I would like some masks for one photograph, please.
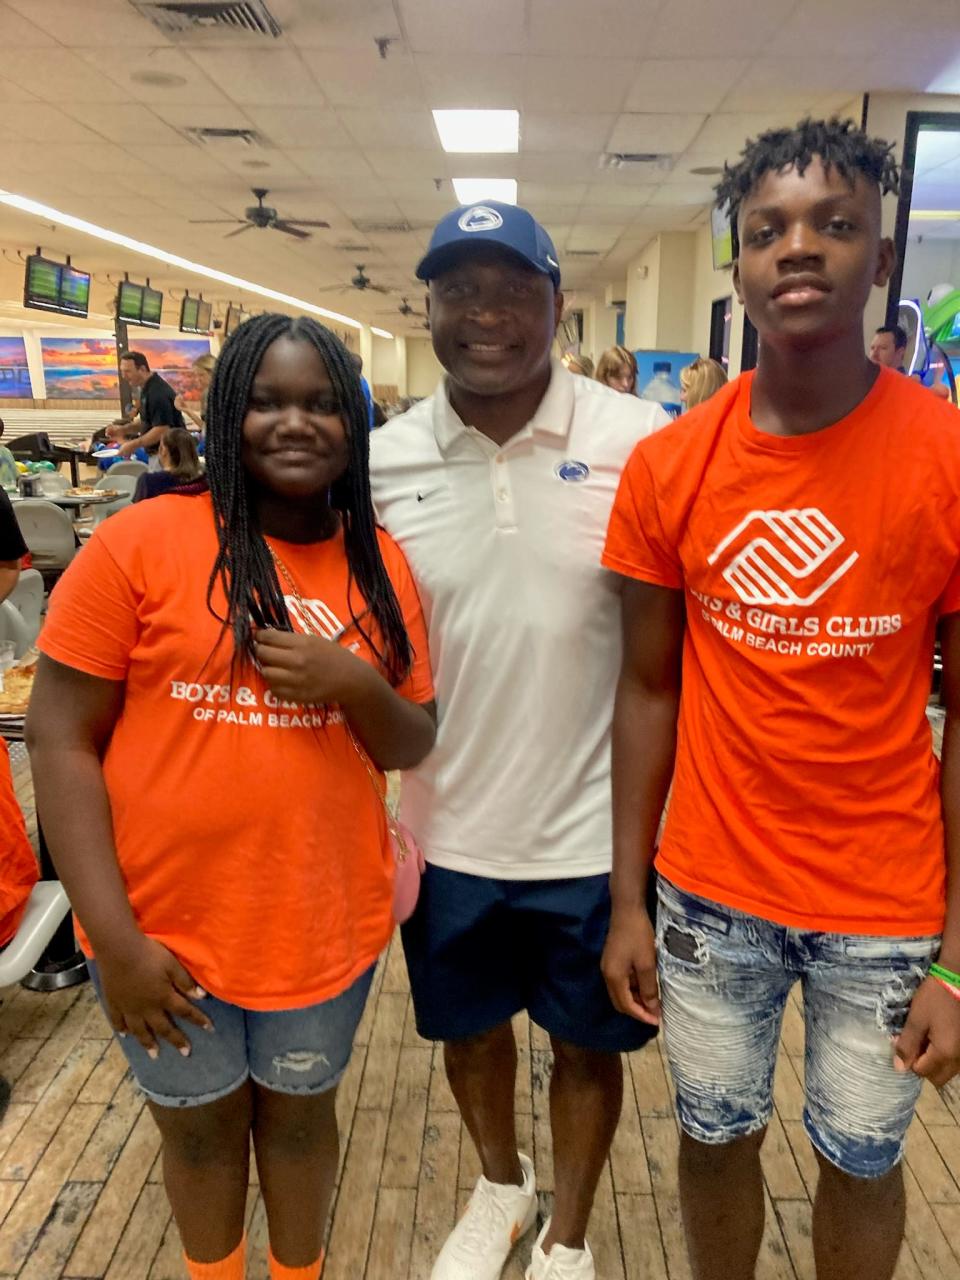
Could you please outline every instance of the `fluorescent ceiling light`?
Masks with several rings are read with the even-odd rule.
[[[517,204],[517,181],[513,179],[475,178],[454,178],[452,182],[459,204],[473,204],[485,200],[494,200],[513,205]]]
[[[519,112],[515,110],[433,110],[433,116],[443,149],[447,152],[460,153],[472,152],[481,153],[516,153],[519,149]]]
[[[911,210],[909,217],[909,221],[929,221],[952,220],[960,220],[960,210]]]
[[[394,335],[390,332],[378,327],[371,327],[372,334],[385,339],[393,339]]]
[[[151,245],[94,224],[26,197],[0,189],[0,203],[38,217],[49,223],[69,227],[79,232],[186,271],[271,300],[281,302],[308,313],[324,317],[358,329],[363,327],[361,323],[350,317],[331,311],[305,300],[203,265]]]

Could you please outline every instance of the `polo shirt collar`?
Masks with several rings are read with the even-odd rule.
[[[546,391],[532,419],[512,440],[540,433],[561,440],[566,438],[573,420],[575,396],[575,377],[556,359],[551,359],[551,378]],[[433,414],[434,433],[441,452],[449,450],[458,438],[467,432],[468,424],[464,424],[449,402],[446,379],[442,379],[434,397]]]

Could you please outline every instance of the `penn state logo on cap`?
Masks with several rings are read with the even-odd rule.
[[[459,228],[466,232],[487,232],[497,230],[503,226],[503,218],[497,211],[487,206],[475,206],[464,212],[458,222]]]
[[[569,459],[557,464],[554,472],[560,480],[570,483],[579,483],[585,481],[591,473],[588,465],[581,461]]]

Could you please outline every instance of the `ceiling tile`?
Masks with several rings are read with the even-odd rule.
[[[338,179],[351,180],[361,177],[368,178],[373,176],[373,172],[364,155],[356,150],[312,148],[287,148],[286,153],[304,174],[321,179]]]
[[[680,114],[624,113],[617,120],[608,144],[608,149],[613,152],[640,153],[650,152],[677,153],[689,147],[702,127],[706,118],[703,114],[686,113]]]
[[[6,5],[63,45],[70,47],[101,48],[104,44],[121,45],[169,44],[158,29],[123,0],[52,0],[6,0]],[[6,45],[7,41],[0,21],[0,45]]]
[[[78,56],[91,67],[99,69],[122,89],[124,102],[129,99],[159,105],[212,105],[225,103],[227,98],[205,73],[180,48],[146,47],[136,50],[121,46],[104,46],[96,50],[78,49]],[[151,78],[158,75],[177,77],[172,84],[153,84]]]
[[[449,157],[438,148],[414,150],[396,148],[387,150],[367,150],[365,154],[370,166],[377,175],[385,179],[404,178],[432,179],[437,178],[445,179],[448,175],[448,162],[454,159],[459,162],[463,157]]]
[[[233,104],[224,101],[220,104],[204,106],[171,102],[166,104],[152,104],[150,110],[172,128],[179,140],[184,141],[184,132],[190,128],[249,129],[256,127],[248,112]]]
[[[723,101],[721,109],[726,112],[785,111],[793,109],[799,114],[811,110],[820,96],[831,91],[846,91],[848,98],[860,92],[868,85],[864,78],[864,60],[859,57],[820,57],[812,59],[805,54],[800,57],[765,57],[752,65]]]
[[[842,4],[834,0],[802,0],[764,48],[764,57],[780,55],[796,56],[800,50],[814,63],[816,57],[836,55],[838,50],[857,51],[863,59],[888,47],[896,48],[891,27],[905,16],[903,6],[895,0],[843,0]]]
[[[442,160],[446,160],[446,170],[451,176],[464,177],[519,177],[522,153],[512,154],[462,154],[441,152]]]
[[[632,41],[642,47],[645,37],[661,5],[661,0],[631,0],[627,7],[619,0],[596,0],[586,9],[580,0],[530,0],[530,49],[539,53],[554,53],[621,56]],[[576,84],[575,76],[570,88]]]
[[[584,200],[587,190],[587,183],[547,183],[524,181],[519,188],[525,200],[530,201],[572,205],[578,207]]]
[[[585,203],[595,206],[622,207],[635,207],[648,201],[656,183],[652,181],[644,185],[637,184],[630,186],[595,182],[588,186],[584,199]]]
[[[566,245],[567,250],[582,249],[599,249],[605,251],[609,250],[616,242],[618,235],[616,228],[600,224],[577,224],[572,229],[567,238]]]
[[[598,172],[599,164],[597,156],[586,152],[565,154],[561,152],[538,153],[532,152],[521,152],[519,156],[518,175],[521,179],[546,182],[592,181]]]
[[[22,14],[5,4],[0,7],[0,48],[6,50],[24,48],[54,47],[57,42],[52,36],[30,21]],[[28,10],[33,7],[30,5],[25,6]]]
[[[516,0],[487,0],[473,4],[453,4],[448,0],[399,0],[398,5],[411,49],[416,52],[516,53],[524,48],[524,5]]]
[[[637,57],[587,57],[575,55],[567,57],[529,56],[525,65],[522,104],[525,111],[571,113],[572,106],[579,112],[619,112],[624,109],[625,97],[635,77],[637,65]],[[575,85],[577,90],[573,96],[570,87]]]
[[[210,50],[197,48],[192,51],[192,59],[228,97],[240,105],[297,106],[324,106],[324,96],[297,53],[288,49],[248,49]]]
[[[393,145],[410,148],[430,148],[437,145],[438,140],[432,117],[428,112],[386,112],[379,110],[347,108],[339,112],[340,118],[345,127],[361,147],[378,148]]]
[[[387,60],[381,59],[372,42],[369,47],[355,51],[304,50],[301,55],[328,102],[335,107],[378,107],[392,111],[396,109],[415,109],[426,105],[413,60],[409,54],[397,50]]]
[[[401,32],[391,0],[324,0],[321,5],[312,0],[269,0],[270,8],[283,30],[285,41],[300,49],[333,49],[352,50],[372,45],[375,38],[383,36],[400,42]]]
[[[668,205],[677,206],[689,205],[700,207],[712,203],[714,196],[712,183],[706,179],[695,182],[676,182],[668,183],[654,190],[649,201],[650,206]]]
[[[558,151],[567,154],[574,152],[589,152],[598,154],[604,149],[613,129],[616,118],[613,114],[592,115],[584,114],[550,115],[525,112],[521,118],[521,145],[523,149],[538,152]]]
[[[785,110],[754,113],[718,113],[710,116],[683,159],[691,166],[698,164],[698,158],[707,157],[712,160],[732,160],[737,157],[748,139],[772,128],[789,126],[796,122],[795,112],[789,108]]]
[[[277,146],[315,149],[354,148],[354,142],[335,113],[329,109],[309,107],[276,107],[248,106],[244,113],[255,127],[270,141]]]
[[[633,206],[619,206],[583,204],[579,211],[579,219],[587,223],[625,227],[633,218],[633,208],[638,208],[646,202],[646,197],[641,194]]]
[[[0,138],[20,139],[31,142],[49,142],[67,144],[98,142],[97,134],[56,107],[44,103],[23,102],[19,103],[7,103],[0,114]]]
[[[126,143],[135,139],[137,145],[176,144],[183,141],[176,131],[153,111],[142,104],[126,103],[121,111],[111,106],[87,104],[73,104],[70,108],[70,114],[90,130],[112,141]]]
[[[158,145],[150,147],[145,154],[148,158],[150,167],[175,177],[204,179],[211,171],[222,171],[223,167],[218,157],[213,149],[185,142],[175,146]]]
[[[116,84],[80,57],[63,48],[49,49],[44,48],[33,51],[28,58],[19,59],[9,58],[5,61],[4,74],[10,79],[49,101],[59,103],[116,103],[124,101],[124,94]]]
[[[628,112],[660,112],[670,105],[681,100],[686,111],[711,112],[717,108],[725,95],[736,84],[750,64],[746,58],[706,58],[646,59],[640,63],[622,109]]]
[[[544,225],[563,224],[572,225],[580,215],[580,204],[561,204],[548,200],[532,198],[525,194],[523,186],[520,187],[519,204],[533,213],[536,218]]]
[[[758,53],[765,48],[796,5],[796,0],[767,0],[760,6],[753,0],[723,0],[722,4],[705,3],[701,0],[671,0],[661,10],[652,33],[645,42],[644,53],[653,58],[743,57]],[[829,0],[835,12],[840,6],[834,0]]]
[[[513,55],[492,55],[436,54],[419,53],[415,59],[426,102],[430,109],[500,109],[519,108],[522,104],[522,89],[524,73],[524,58]]]

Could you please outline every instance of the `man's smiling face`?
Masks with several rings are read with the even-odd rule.
[[[563,306],[563,297],[548,276],[526,265],[518,256],[493,244],[478,244],[466,247],[453,263],[430,281],[429,305],[430,325],[434,351],[453,383],[472,394],[494,396],[520,390],[542,377],[549,364],[552,344]]]

